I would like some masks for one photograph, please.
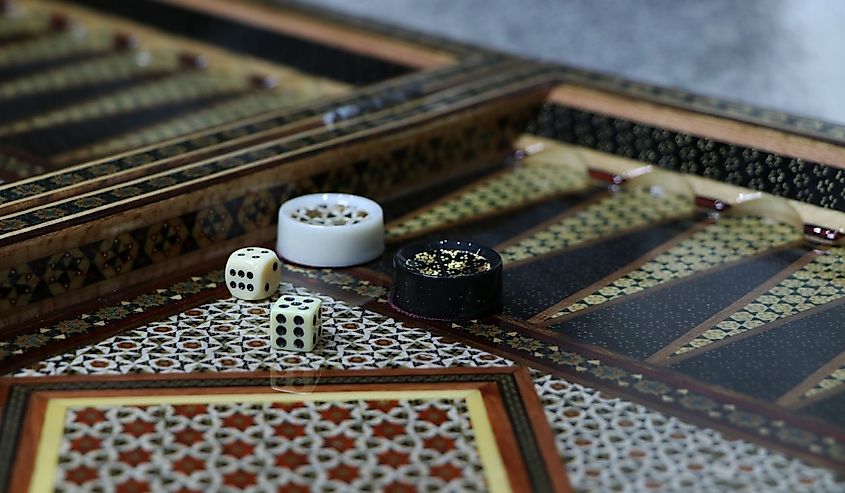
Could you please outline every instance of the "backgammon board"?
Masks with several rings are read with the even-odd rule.
[[[0,3],[0,240],[0,427],[0,491],[842,491],[845,487],[845,250],[845,129],[829,124],[532,61],[283,2],[166,0],[125,2],[32,0]],[[288,198],[316,191],[353,192],[377,199],[384,208],[386,252],[369,264],[336,270],[284,264],[280,294],[261,302],[233,299],[223,283],[226,255],[241,246],[274,244],[278,206]],[[460,322],[426,321],[399,311],[388,302],[395,251],[414,240],[463,239],[494,247],[504,259],[502,313]],[[322,300],[324,339],[314,353],[272,350],[267,332],[270,307],[280,295],[295,293]]]

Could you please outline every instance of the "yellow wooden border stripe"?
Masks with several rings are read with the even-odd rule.
[[[49,401],[44,416],[44,420],[34,463],[31,473],[29,492],[44,492],[53,491],[54,482],[56,475],[61,442],[64,435],[64,426],[67,407],[57,402]]]
[[[512,491],[500,451],[494,435],[491,423],[480,391],[474,389],[465,398],[471,422],[471,426],[475,433],[477,447],[487,483],[487,490],[495,493]]]

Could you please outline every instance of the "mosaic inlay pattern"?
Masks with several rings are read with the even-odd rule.
[[[26,95],[57,90],[94,83],[125,79],[160,72],[166,69],[173,69],[177,67],[175,57],[169,57],[158,54],[152,56],[148,53],[128,52],[105,56],[88,61],[41,72],[19,78],[0,84],[0,98],[11,98]]]
[[[26,63],[43,60],[52,60],[75,54],[91,52],[105,49],[111,45],[111,38],[105,33],[97,31],[88,33],[80,30],[72,30],[17,43],[11,43],[0,48],[0,66]]]
[[[343,98],[329,98],[324,101],[315,101],[298,109],[270,115],[265,119],[205,133],[199,136],[192,136],[166,146],[139,150],[104,162],[104,166],[87,166],[64,172],[55,176],[36,180],[24,186],[14,186],[3,188],[0,197],[0,203],[26,198],[35,194],[56,189],[67,185],[92,179],[170,157],[177,153],[184,153],[200,149],[226,141],[285,125],[289,123],[331,111],[337,107],[358,109],[400,104],[418,96],[425,85],[441,77],[449,77],[460,71],[469,70],[482,63],[491,61],[484,59],[476,59],[467,63],[451,65],[438,70],[424,71],[401,79],[394,84],[363,89]],[[135,144],[128,135],[123,137],[128,139],[127,144],[131,146]]]
[[[845,170],[817,163],[672,131],[613,117],[551,103],[546,103],[529,131],[542,136],[652,164],[680,172],[696,174],[735,185],[842,211],[845,207]]]
[[[845,296],[845,251],[841,248],[833,248],[818,255],[807,265],[798,270],[749,304],[739,310],[677,350],[674,354],[678,355],[742,334],[776,320],[785,318],[825,304]]]
[[[94,144],[84,149],[84,154],[88,156],[102,156],[125,149],[139,147],[160,142],[216,126],[229,123],[265,112],[281,109],[329,93],[329,89],[321,87],[316,81],[314,86],[309,85],[301,91],[290,92],[286,91],[279,92],[273,91],[246,94],[233,100],[215,104],[205,109],[189,113],[166,122],[138,130],[104,142]],[[75,157],[78,159],[84,155],[76,152]]]
[[[499,77],[493,77],[477,85],[413,106],[400,115],[394,112],[384,112],[368,119],[360,119],[345,126],[329,129],[315,135],[305,134],[249,148],[239,152],[195,165],[176,169],[145,181],[122,185],[76,198],[55,202],[50,206],[13,215],[0,220],[0,234],[8,233],[31,224],[92,210],[108,204],[158,190],[165,186],[196,180],[248,165],[310,146],[394,122],[398,119],[419,116],[456,104],[473,95],[500,89],[503,84],[531,84],[524,77],[543,73],[545,69],[531,68],[527,72],[508,72]],[[380,176],[373,176],[380,170],[366,169],[371,178],[379,179],[381,187],[396,186],[396,176],[389,173],[398,167],[406,167],[404,174],[397,175],[408,183],[428,173],[434,173],[456,162],[459,156],[454,153],[460,145],[471,151],[466,159],[488,154],[514,137],[528,119],[530,107],[522,111],[501,116],[492,121],[471,121],[471,126],[454,132],[450,137],[436,136],[436,143],[425,141],[415,144],[428,153],[429,163],[414,153],[419,149],[397,148],[385,149],[385,153],[392,153],[390,166],[384,166]],[[450,155],[445,162],[434,159],[432,148]],[[355,181],[343,188],[354,188],[362,179],[363,171],[350,176]],[[373,160],[381,157],[360,160],[360,165],[365,168]],[[180,152],[180,146],[167,146],[170,152]],[[347,168],[334,173],[350,173]],[[130,161],[124,164],[138,165]],[[101,166],[111,166],[106,162]]]
[[[25,178],[45,173],[48,169],[43,165],[26,162],[12,156],[0,154],[0,170],[8,171],[18,178]],[[4,199],[0,198],[0,203],[2,203]]]
[[[512,167],[493,176],[472,184],[447,200],[388,226],[385,234],[388,239],[398,238],[435,227],[458,223],[484,214],[488,214],[584,188],[587,184],[586,170],[578,163],[559,161],[546,161],[539,157],[533,156],[519,161]]]
[[[836,492],[845,488],[845,480],[825,470],[810,468],[797,461],[771,452],[742,440],[728,440],[713,430],[694,426],[676,418],[621,399],[613,399],[582,385],[536,374],[535,383],[557,440],[558,450],[567,461],[568,475],[574,487],[580,491],[646,492],[683,492],[766,491],[788,493],[796,491],[819,492]]]
[[[834,438],[807,431],[751,411],[738,409],[734,403],[719,402],[709,397],[685,388],[671,386],[598,359],[592,359],[539,339],[532,333],[523,333],[511,326],[501,324],[479,323],[475,321],[452,322],[453,328],[478,339],[484,343],[503,348],[524,358],[533,359],[569,371],[573,371],[595,381],[638,394],[645,400],[658,399],[663,403],[675,403],[686,411],[708,419],[723,421],[762,438],[771,439],[840,461],[845,460],[845,446]],[[308,269],[297,269],[305,275],[377,301],[386,304],[386,289],[355,277],[326,270]]]
[[[259,193],[251,193],[242,198],[237,198],[215,207],[173,218],[110,238],[94,241],[66,251],[0,270],[0,312],[40,301],[80,287],[108,279],[199,249],[212,243],[254,231],[270,224],[276,212],[274,204],[278,204],[292,192],[289,187],[276,187]],[[73,266],[66,283],[56,283],[55,279],[68,274],[55,259],[72,260]]]
[[[382,194],[389,186],[405,186],[411,181],[434,175],[453,162],[446,157],[465,152],[471,155],[486,155],[490,150],[489,143],[497,131],[516,136],[527,115],[512,114],[482,126],[473,121],[464,127],[454,129],[446,136],[436,135],[424,141],[412,137],[397,143],[397,148],[383,149],[383,154],[373,154],[349,166],[284,186],[247,194],[211,208],[195,211],[113,237],[100,239],[78,247],[74,257],[81,260],[74,279],[87,285],[203,248],[209,244],[240,236],[272,224],[279,204],[294,194],[301,194],[327,189],[364,195]],[[54,256],[63,256],[68,252],[62,251],[50,256],[26,262],[0,270],[0,312],[44,300],[57,295],[48,288]],[[104,205],[105,200],[121,199],[175,183],[170,177],[159,177],[145,182],[66,202],[65,206],[77,211]],[[46,207],[33,212],[32,218],[36,220],[63,217],[62,208]],[[0,221],[0,225],[15,228],[25,225],[20,215]],[[252,153],[253,158],[267,158],[272,156],[265,147]],[[195,168],[185,171],[186,176],[197,177],[197,173],[207,173],[208,169]],[[244,163],[236,159],[224,159],[221,164],[230,167]],[[179,153],[179,145],[167,152]],[[94,168],[113,166],[103,162]],[[103,262],[103,258],[119,260]]]
[[[313,369],[422,368],[449,366],[505,366],[511,364],[499,357],[457,342],[448,342],[423,330],[406,326],[381,315],[319,295],[323,305],[323,338],[316,351],[307,353],[272,352],[266,330],[271,306],[282,294],[293,292],[304,295],[315,294],[283,282],[281,292],[264,301],[248,302],[231,298],[204,305],[141,328],[125,332],[103,341],[48,359],[29,369],[19,370],[18,375],[157,373],[164,372],[227,371],[259,371]],[[78,326],[78,321],[67,321],[63,326]]]
[[[481,338],[487,342],[512,348],[521,353],[548,360],[567,369],[626,390],[658,398],[664,403],[675,403],[688,412],[728,422],[744,431],[768,438],[773,436],[779,441],[830,457],[837,461],[845,460],[845,447],[830,437],[825,437],[755,413],[738,409],[735,404],[718,402],[702,394],[678,387],[672,387],[659,381],[633,373],[613,364],[607,364],[597,359],[590,359],[577,353],[565,350],[559,346],[546,344],[535,338],[491,324],[464,322],[452,325]]]
[[[667,88],[629,80],[602,73],[592,72],[572,67],[561,67],[560,72],[563,79],[575,81],[580,84],[590,86],[611,87],[614,91],[626,93],[638,98],[657,101],[684,108],[689,108],[706,113],[721,115],[777,128],[782,128],[796,133],[823,137],[832,141],[845,142],[845,126],[833,123],[759,107],[733,100],[724,100],[705,95],[692,93],[675,88]]]
[[[15,133],[92,119],[113,114],[139,110],[169,103],[178,102],[244,90],[248,82],[242,78],[228,77],[222,74],[214,74],[202,72],[188,72],[163,79],[139,85],[126,90],[110,94],[59,110],[17,121],[10,125],[0,128],[1,133]]]
[[[773,248],[802,239],[802,233],[792,226],[773,222],[753,216],[725,216],[717,222],[694,234],[635,270],[569,306],[563,308],[551,318],[554,318],[656,286],[673,279],[678,279]]]
[[[268,364],[272,355],[264,329],[272,301],[250,302],[228,298],[207,304],[50,359],[15,374],[22,376],[39,376],[69,374],[112,374],[205,371],[283,370],[333,368],[364,369],[391,367],[428,368],[464,366],[500,366],[513,364],[507,360],[321,294],[325,328],[324,344],[314,353],[289,353]],[[609,398],[592,389],[536,372],[534,379],[562,457],[566,459],[569,477],[576,490],[621,491],[642,491],[647,483],[655,491],[722,491],[726,486],[751,491],[840,491],[844,486],[831,471],[812,467],[744,441],[728,440],[714,430],[693,426],[669,416],[623,400]],[[587,371],[600,371],[608,378],[620,378],[624,371],[585,361],[570,353],[565,359]],[[656,382],[634,382],[630,383],[651,392],[668,392]],[[310,291],[282,283],[282,291],[313,295]],[[680,488],[692,482],[692,487]]]
[[[194,294],[216,288],[224,279],[222,271],[213,271],[205,276],[193,277],[169,287],[157,289],[153,292],[143,294],[114,306],[105,306],[89,313],[84,313],[73,319],[63,320],[28,333],[19,335],[10,339],[0,341],[0,361],[40,348],[49,343],[68,339],[85,333],[110,323],[122,320],[136,313],[162,306],[169,302],[180,300],[183,296]],[[117,255],[110,259],[104,256],[105,262],[112,262],[118,267],[122,262]],[[25,273],[21,278],[26,279]]]
[[[841,491],[844,485],[837,484],[830,473],[810,468],[749,444],[727,441],[717,433],[675,421],[670,428],[661,419],[675,420],[626,402],[602,397],[597,392],[569,384],[561,380],[536,374],[538,388],[544,400],[562,411],[564,417],[575,420],[582,416],[602,416],[606,421],[579,422],[568,427],[555,425],[560,450],[570,461],[570,474],[577,461],[573,452],[579,445],[586,456],[585,462],[604,465],[600,470],[585,467],[575,472],[580,475],[575,484],[582,489],[640,491],[645,489],[673,491],[743,489],[774,491],[791,491],[803,489]],[[674,425],[688,426],[703,444],[677,438]],[[60,290],[73,282],[70,267],[66,265],[60,278],[64,282],[51,283],[52,289]],[[602,368],[589,362],[595,369],[594,375],[603,374],[611,379],[619,368]],[[360,294],[370,293],[379,294],[379,286],[359,285],[353,290]],[[665,447],[653,444],[668,441],[667,434],[670,438],[681,440],[683,446]],[[620,404],[613,410],[623,417],[595,407],[608,402]],[[532,347],[531,341],[505,338],[527,349]],[[641,412],[657,416],[653,421],[643,420]],[[566,395],[557,401],[549,396],[554,392]],[[623,440],[630,440],[633,448],[623,449]],[[633,429],[626,421],[629,417],[637,423]],[[559,437],[566,433],[571,440],[565,443]],[[616,435],[606,433],[615,427],[621,431]],[[707,457],[710,461],[702,467],[701,457]],[[96,374],[100,361],[89,370]],[[572,404],[580,398],[589,404]],[[583,409],[583,414],[575,414],[573,408]],[[167,371],[165,363],[161,368],[149,371]],[[606,447],[594,453],[599,444]],[[563,419],[556,414],[552,421]],[[583,396],[594,396],[590,401]],[[677,451],[690,451],[688,455]],[[384,323],[394,323],[388,319]],[[492,337],[505,337],[499,334]]]
[[[808,398],[813,396],[833,389],[845,384],[845,363],[842,366],[821,380],[814,386],[805,392],[803,398]]]
[[[657,195],[646,189],[633,189],[614,193],[599,201],[584,208],[568,214],[560,221],[547,226],[500,251],[506,263],[528,259],[615,233],[690,214],[694,208],[691,198],[673,193],[668,193]]]
[[[371,400],[245,404],[226,403],[206,404],[165,404],[141,406],[124,405],[71,408],[65,418],[65,431],[60,445],[59,472],[56,489],[62,491],[174,491],[220,489],[228,491],[445,491],[483,491],[488,490],[465,403],[458,399],[378,401]]]

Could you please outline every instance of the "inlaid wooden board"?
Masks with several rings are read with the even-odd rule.
[[[0,478],[3,491],[47,491],[83,488],[182,491],[199,487],[257,488],[287,491],[336,489],[410,491],[456,487],[466,491],[570,491],[563,466],[552,442],[549,427],[526,369],[516,367],[488,369],[333,371],[324,372],[195,374],[119,377],[14,378],[0,382],[3,395],[3,432],[0,441]],[[291,393],[287,383],[309,386],[307,393]]]
[[[382,198],[488,164],[483,161],[507,152],[511,140],[523,129],[550,86],[549,68],[495,54],[425,46],[356,28],[334,22],[324,16],[244,1],[226,12],[219,3],[145,1],[131,4],[91,1],[44,1],[23,4],[0,19],[0,56],[0,108],[16,117],[0,121],[0,167],[12,173],[0,189],[0,331],[17,332],[21,325],[62,312],[94,299],[191,269],[249,241],[262,242],[273,235],[276,209],[287,197],[328,188]],[[410,63],[429,53],[426,63]],[[39,165],[24,173],[27,163]]]
[[[840,416],[845,342],[840,332],[845,279],[842,247],[806,241],[801,219],[785,198],[759,198],[765,206],[701,200],[699,193],[711,189],[691,187],[689,178],[634,162],[609,174],[594,173],[616,158],[608,154],[525,135],[518,158],[508,168],[443,189],[433,190],[423,199],[405,198],[418,207],[406,213],[397,201],[386,208],[403,213],[387,223],[388,250],[382,258],[366,266],[339,272],[287,267],[312,287],[357,299],[360,294],[371,300],[366,306],[402,320],[412,320],[513,359],[626,395],[682,415],[841,469],[843,424]],[[494,246],[504,258],[504,313],[476,321],[444,323],[411,319],[387,302],[394,251],[408,243],[442,238],[464,239]],[[610,189],[590,185],[585,176],[620,177]],[[841,221],[841,213],[829,210],[827,215]]]
[[[841,331],[845,270],[842,251],[845,174],[840,128],[643,85],[560,69],[285,4],[241,2],[227,15],[228,2],[182,0],[123,2],[76,0],[50,3],[41,17],[13,27],[0,17],[0,95],[22,96],[10,103],[26,108],[25,93],[57,79],[68,110],[20,122],[0,122],[0,141],[17,145],[20,132],[46,132],[94,115],[116,121],[126,113],[101,113],[109,105],[79,105],[90,93],[64,91],[95,73],[97,88],[124,91],[120,77],[129,69],[155,88],[161,77],[201,81],[207,92],[180,97],[191,84],[176,84],[167,111],[194,113],[192,104],[245,89],[248,105],[239,97],[202,117],[173,120],[97,140],[93,154],[75,152],[81,134],[51,132],[67,149],[50,157],[57,169],[0,188],[0,368],[22,375],[123,373],[113,381],[135,382],[137,372],[266,370],[265,302],[244,305],[227,297],[220,270],[226,252],[247,244],[271,244],[278,205],[291,195],[330,189],[373,195],[386,207],[388,250],[382,259],[361,268],[328,271],[286,266],[286,289],[309,289],[340,310],[330,339],[319,354],[282,357],[281,367],[305,361],[333,368],[508,363],[531,365],[556,433],[558,454],[568,459],[582,489],[729,489],[842,489],[833,472],[845,468],[845,343]],[[505,258],[505,312],[481,320],[446,324],[409,318],[386,303],[394,249],[421,238],[464,237],[498,248]],[[87,61],[55,74],[1,86],[9,67],[38,58],[57,71],[54,56],[69,55],[37,44],[14,50],[42,35]],[[139,69],[118,33],[105,30],[76,44],[64,44],[76,22],[97,27],[97,18],[115,20],[119,32],[137,29],[140,46],[156,51],[178,50]],[[206,490],[210,480],[248,486],[253,478],[227,461],[206,475],[181,448],[169,459],[190,471],[187,488]],[[288,77],[291,91],[307,98],[289,107],[264,108],[264,98],[278,90],[237,72],[239,67]],[[108,412],[143,431],[147,403],[116,401]],[[226,458],[249,452],[249,440],[228,435],[205,444]],[[464,449],[480,451],[464,489],[491,482],[477,440]],[[98,481],[76,455],[65,477],[91,484]],[[346,466],[320,472],[328,485],[356,475]],[[246,411],[214,404],[203,415],[223,419]],[[137,489],[147,479],[123,471],[110,479]],[[92,446],[72,429],[59,449]],[[128,461],[148,462],[142,448],[116,449]],[[476,423],[469,408],[444,404],[443,411]],[[196,25],[217,33],[241,33],[210,44]],[[15,168],[25,156],[8,153],[0,167]],[[257,486],[295,479],[257,475]],[[431,474],[443,481],[455,472],[441,468]],[[65,167],[86,155],[104,158]],[[130,100],[134,112],[150,91]],[[207,47],[208,68],[195,56]],[[235,52],[250,54],[241,65]]]
[[[659,178],[643,190],[633,178],[612,191],[588,183],[579,160],[547,148],[519,159],[517,163],[384,202],[389,246],[383,258],[359,269],[322,270],[286,265],[287,280],[487,350],[680,416],[833,468],[841,468],[842,426],[836,412],[845,382],[841,377],[843,339],[835,331],[845,292],[842,248],[805,243],[803,231],[794,225],[738,208],[719,212],[696,206],[694,194],[668,186],[655,193]],[[386,299],[394,250],[419,238],[463,238],[495,246],[505,258],[504,314],[481,320],[447,324],[411,319],[391,308]],[[119,333],[227,295],[219,269],[150,289],[141,288],[100,306],[84,305],[78,314],[27,327],[18,335],[0,340],[2,368],[9,369]],[[775,350],[789,364],[772,366],[761,354]],[[83,372],[72,353],[56,358]],[[103,368],[125,364],[102,359],[96,364]],[[255,305],[260,312],[272,299]],[[800,337],[811,330],[817,337]]]

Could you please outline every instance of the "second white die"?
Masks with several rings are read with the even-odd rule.
[[[271,344],[274,349],[278,349],[307,352],[312,351],[320,339],[322,334],[321,302],[317,297],[285,294],[271,307],[270,334]]]
[[[281,264],[276,254],[271,250],[259,247],[248,247],[237,250],[230,255],[226,265],[225,280],[230,293],[235,297],[247,300],[259,300],[271,296],[278,289],[281,278]]]

